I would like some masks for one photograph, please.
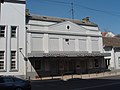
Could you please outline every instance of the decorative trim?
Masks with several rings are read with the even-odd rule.
[[[11,68],[10,72],[18,72],[18,70],[17,69],[13,69],[13,71]]]
[[[15,3],[26,4],[26,1],[18,0],[6,0],[3,2]]]
[[[28,33],[39,33],[48,34],[52,34],[61,35],[59,34],[63,35],[67,35],[80,36],[80,35],[82,36],[86,36],[99,37],[103,37],[100,35],[92,34],[86,33],[82,33],[74,32],[60,31],[46,30],[47,31],[43,30],[37,30],[33,29],[35,30],[27,30]]]
[[[102,56],[104,57],[105,56],[109,56],[112,54],[108,53],[88,53],[87,51],[85,52],[81,52],[77,51],[73,52],[65,51],[57,51],[59,52],[55,51],[56,52],[53,51],[52,53],[52,51],[48,53],[38,53],[36,52],[32,53],[28,53],[28,57],[30,58],[35,57],[92,57],[95,56],[93,57]]]

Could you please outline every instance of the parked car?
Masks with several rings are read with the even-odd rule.
[[[31,90],[31,84],[29,80],[26,80],[15,77],[9,76],[0,76],[0,90]]]

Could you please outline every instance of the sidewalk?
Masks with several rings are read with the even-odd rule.
[[[53,80],[51,81],[56,80],[62,80],[66,81],[70,79],[76,79],[74,78],[85,79],[89,79],[102,77],[111,76],[120,75],[120,72],[103,72],[102,73],[98,73],[86,74],[77,75],[79,74],[68,75],[58,76],[49,77],[35,78],[30,79],[33,80],[39,80],[43,81],[46,80],[44,81],[49,80]]]

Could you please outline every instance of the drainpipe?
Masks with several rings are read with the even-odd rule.
[[[27,64],[28,58],[23,54],[22,49],[23,48],[19,48],[19,50],[24,59],[25,63],[25,68],[26,78],[27,80]]]
[[[115,47],[113,47],[112,50],[113,55],[114,59],[114,69],[116,69],[116,62],[115,51]]]

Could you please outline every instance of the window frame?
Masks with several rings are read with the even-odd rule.
[[[18,26],[11,26],[11,38],[17,38],[17,30]],[[12,28],[13,28],[13,29],[12,30]],[[15,28],[15,29],[14,30],[14,28]]]
[[[11,70],[17,70],[17,60],[16,62],[17,54],[16,56],[17,52],[15,51],[11,51],[11,68],[10,66]],[[13,62],[14,62],[14,63],[13,64]]]
[[[6,26],[4,25],[0,25],[0,31],[0,38],[5,38]],[[1,28],[5,28],[3,29],[1,29]],[[2,35],[3,35],[3,36],[2,37]]]

